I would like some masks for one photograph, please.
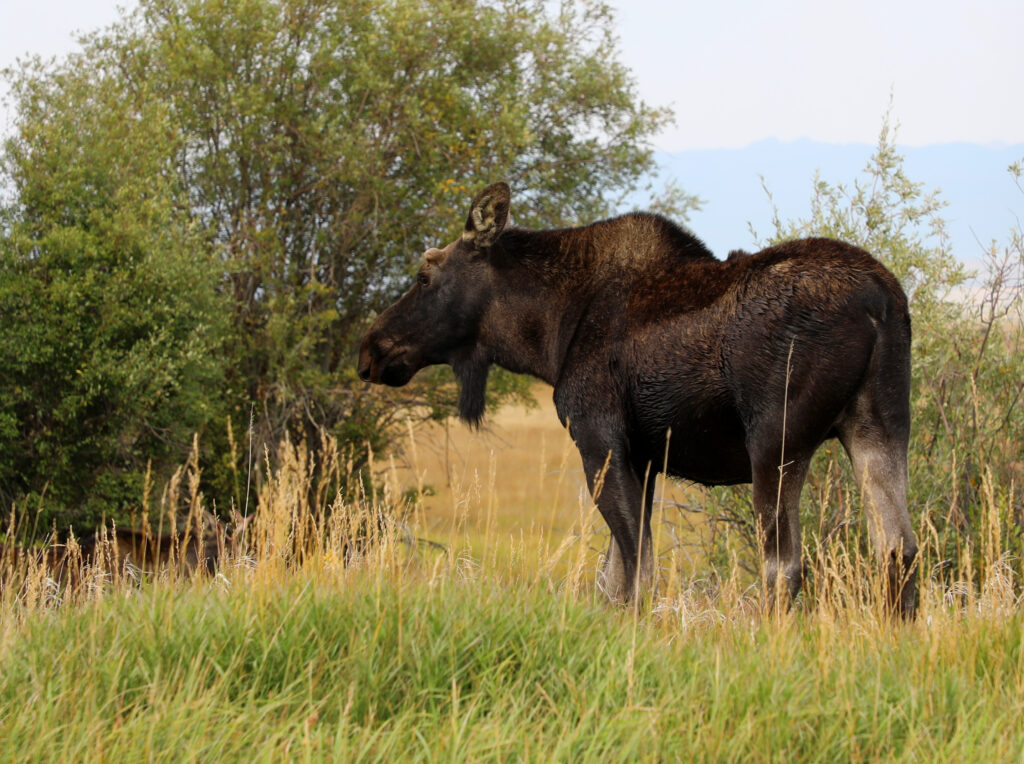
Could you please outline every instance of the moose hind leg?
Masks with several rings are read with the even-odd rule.
[[[753,496],[763,557],[766,605],[770,608],[783,601],[787,605],[799,593],[803,579],[799,502],[809,463],[808,459],[803,458],[786,462],[780,470],[779,460],[762,461],[754,466]]]
[[[871,540],[882,569],[885,594],[890,610],[906,618],[913,618],[917,606],[916,561],[918,548],[906,504],[907,470],[906,437],[886,436],[880,428],[865,427],[861,425],[840,430],[840,438],[852,462],[855,476],[861,492]]]

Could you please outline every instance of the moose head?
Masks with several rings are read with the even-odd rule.
[[[407,293],[378,317],[362,342],[359,357],[358,373],[363,380],[394,386],[404,386],[421,368],[436,364],[451,364],[460,382],[459,412],[462,419],[477,423],[483,415],[485,385],[490,360],[478,341],[484,316],[493,303],[493,271],[488,254],[509,220],[510,188],[506,183],[495,183],[484,189],[472,202],[462,236],[442,249],[432,248],[426,251],[414,283]]]

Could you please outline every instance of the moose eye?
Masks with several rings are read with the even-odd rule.
[[[429,276],[424,272],[422,271],[417,274],[417,281],[420,286],[427,287],[430,281]]]

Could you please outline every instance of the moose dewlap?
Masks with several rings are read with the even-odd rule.
[[[600,475],[597,506],[612,532],[601,583],[610,598],[626,602],[653,577],[650,520],[656,471],[708,485],[752,482],[768,590],[795,595],[803,581],[798,502],[811,456],[822,442],[837,437],[850,457],[860,486],[876,551],[886,569],[887,595],[892,609],[910,617],[916,607],[915,557],[918,550],[906,507],[911,331],[906,297],[896,279],[867,252],[842,242],[818,238],[791,242],[719,262],[697,238],[660,216],[634,213],[579,228],[533,231],[507,227],[511,191],[505,183],[488,186],[472,201],[462,237],[442,249],[428,249],[412,289],[378,317],[361,344],[358,374],[367,381],[401,387],[426,365],[451,364],[460,383],[459,415],[473,425],[483,417],[485,381],[491,364],[537,377],[553,385],[556,410],[580,451],[592,492]]]

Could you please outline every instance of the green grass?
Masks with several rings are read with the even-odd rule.
[[[158,583],[60,610],[39,610],[16,618],[8,610],[0,650],[0,740],[8,760],[440,760],[709,760],[713,761],[1018,760],[1024,751],[1024,675],[1021,619],[932,607],[913,626],[891,625],[862,612],[839,618],[812,610],[766,619],[738,612],[691,623],[664,606],[636,619],[630,612],[538,585],[513,586],[480,576],[332,572],[321,568],[262,580],[251,574],[183,586]]]
[[[1001,545],[1008,522],[990,497],[978,549],[965,537],[959,578],[931,562],[923,566],[920,616],[911,624],[894,623],[881,613],[877,566],[838,539],[829,548],[808,547],[810,579],[792,611],[765,617],[759,606],[756,582],[736,564],[702,580],[687,572],[684,551],[667,537],[660,512],[654,537],[662,536],[659,591],[641,612],[606,603],[594,589],[598,549],[607,541],[593,530],[596,510],[580,505],[577,526],[559,535],[511,538],[494,530],[486,491],[476,490],[461,504],[489,528],[476,558],[469,555],[462,522],[451,522],[447,543],[418,544],[419,526],[389,521],[387,490],[381,504],[336,502],[330,514],[309,515],[305,464],[300,461],[273,475],[260,490],[243,557],[227,558],[217,578],[189,578],[172,566],[153,572],[83,568],[62,579],[27,555],[0,563],[0,759],[14,761],[728,761],[1020,761],[1024,756],[1024,621],[1021,617],[1021,562]],[[925,527],[919,533],[928,561],[940,558]],[[351,539],[371,533],[359,555]]]

